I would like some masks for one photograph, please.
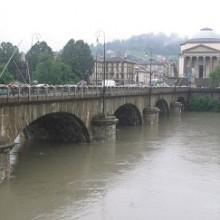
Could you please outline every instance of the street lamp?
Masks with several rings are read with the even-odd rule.
[[[96,61],[95,66],[95,84],[97,87],[97,61],[98,63],[97,58],[97,51],[98,41],[98,37],[97,39],[96,52],[96,59],[95,63]]]
[[[102,113],[104,117],[105,115],[105,95],[106,89],[105,85],[106,77],[106,62],[105,53],[106,55],[105,49],[106,51],[105,44],[105,32],[101,30],[102,31],[98,31],[97,34],[97,41],[99,37],[102,33],[103,37],[103,60],[104,64],[103,75],[103,83],[102,98]]]
[[[99,38],[98,40],[99,34],[100,33],[96,33],[96,50],[95,65],[95,84],[97,87],[98,83],[98,77],[99,79],[98,74],[98,53],[99,47],[98,49],[99,43]]]
[[[151,89],[152,81],[151,83],[152,79],[152,51],[150,48],[150,84],[149,97],[149,104],[151,107]]]
[[[150,72],[149,70],[150,74],[150,86],[151,88],[152,75],[152,52],[150,49],[150,60],[149,58],[150,64]]]

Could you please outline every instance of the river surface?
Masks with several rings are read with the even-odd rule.
[[[180,117],[174,117],[162,120],[158,126],[150,127],[138,127],[120,128],[117,132],[118,136],[116,143],[94,144],[55,144],[27,143],[10,155],[13,161],[11,180],[0,185],[0,220],[72,220],[76,219],[85,220],[220,220],[220,114],[210,113],[185,113]]]

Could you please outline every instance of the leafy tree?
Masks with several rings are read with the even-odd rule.
[[[200,96],[198,97],[193,97],[190,101],[189,106],[191,111],[202,112],[206,111],[207,112],[220,112],[220,102],[217,100],[213,98],[206,96]]]
[[[87,80],[88,77],[92,72],[93,67],[94,63],[92,55],[89,47],[88,44],[81,40],[76,41],[76,42],[72,39],[68,41],[68,42],[64,47],[62,51],[61,58],[62,61],[66,64],[72,67],[72,73],[76,75],[78,78]]]
[[[10,72],[13,76],[13,78],[19,78],[19,68],[21,65],[21,55],[20,55],[18,47],[13,45],[9,42],[2,42],[0,45],[0,65],[6,65],[7,63],[10,59],[12,57],[12,58],[7,67],[8,72]],[[13,57],[11,56],[13,55]]]
[[[52,58],[47,58],[49,59],[44,60],[44,62],[39,63],[36,68],[33,75],[33,79],[38,81],[39,83],[58,84],[70,83],[74,83],[79,80],[78,79],[73,77],[73,76],[71,73],[71,67],[65,64],[60,61],[57,61]]]
[[[218,66],[209,74],[209,78],[210,80],[211,86],[216,87],[220,86],[220,66]]]
[[[53,53],[52,49],[48,46],[46,42],[43,41],[41,42],[38,41],[37,43],[33,45],[29,51],[27,52],[26,57],[28,61],[29,66],[31,74],[35,71],[38,64],[42,62],[47,60],[50,56],[51,59],[53,57]]]
[[[3,75],[1,76],[0,81],[1,84],[6,84],[14,80],[14,78],[12,74],[6,69]],[[4,65],[0,65],[0,73],[3,71]]]

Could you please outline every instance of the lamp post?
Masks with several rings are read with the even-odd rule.
[[[152,51],[150,51],[150,86],[151,88],[152,75]]]
[[[95,63],[96,61],[95,68],[95,81],[96,87],[98,83],[96,82],[98,81],[97,76],[98,78],[97,74],[98,70],[97,71],[98,66],[97,61],[98,63],[98,50],[97,52],[98,48],[98,46],[99,40],[98,42],[98,38],[97,36],[96,43],[96,59]]]
[[[97,51],[96,53],[96,58],[95,71],[95,84],[97,87]]]
[[[106,51],[105,44],[105,32],[101,30],[102,31],[98,31],[97,36],[97,40],[101,33],[102,35],[103,33],[103,66],[104,64],[103,73],[103,82],[102,97],[102,113],[104,117],[105,115],[105,96],[106,88],[105,84],[106,78],[106,60],[105,53],[106,55],[105,49]]]
[[[150,50],[150,84],[149,97],[149,104],[151,107],[151,87],[152,83],[151,85],[152,81],[151,83],[152,79],[152,50]]]

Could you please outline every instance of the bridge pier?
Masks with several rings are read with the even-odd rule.
[[[5,179],[9,179],[10,175],[10,155],[9,153],[13,145],[9,144],[10,145],[0,145],[0,183],[4,181]]]
[[[159,108],[155,107],[153,107],[149,106],[145,108],[143,112],[143,121],[145,125],[150,125],[157,124],[159,120],[159,112],[160,112]]]
[[[114,141],[116,138],[116,125],[118,121],[118,119],[113,115],[98,115],[100,116],[96,116],[92,121],[92,128],[93,140],[96,141]]]
[[[172,111],[174,114],[175,115],[180,115],[182,111],[182,103],[180,102],[174,102],[176,103],[172,104]]]

